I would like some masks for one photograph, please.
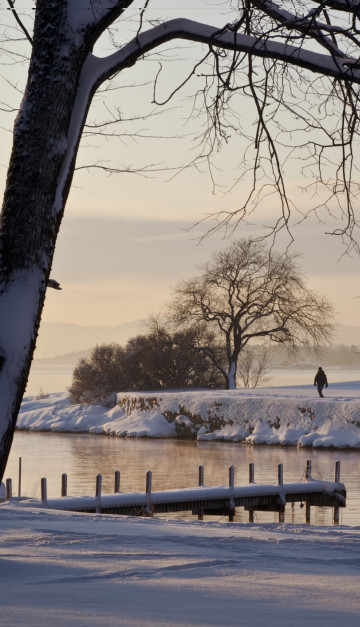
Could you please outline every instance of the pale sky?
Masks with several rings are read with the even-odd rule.
[[[205,225],[194,231],[186,231],[188,227],[211,212],[236,209],[242,201],[250,180],[237,185],[230,194],[222,194],[236,179],[240,140],[234,138],[215,158],[218,179],[224,187],[213,192],[211,178],[206,172],[186,171],[173,178],[174,171],[154,173],[146,177],[133,174],[108,175],[100,170],[82,170],[75,176],[73,189],[66,210],[55,253],[52,276],[62,284],[62,291],[49,290],[42,319],[49,322],[112,325],[143,318],[158,311],[171,294],[174,284],[196,272],[196,267],[207,260],[212,251],[231,244],[232,239],[223,240],[221,232],[199,244],[195,236],[206,231]],[[87,139],[78,159],[78,165],[98,162],[110,166],[140,167],[156,164],[173,167],[190,161],[195,153],[195,144],[190,135],[200,131],[198,119],[187,122],[191,109],[185,92],[174,101],[174,108],[162,118],[156,117],[138,124],[142,134],[149,138],[125,141],[121,138],[109,140],[96,136]],[[359,325],[360,291],[358,285],[359,257],[339,259],[343,250],[337,238],[324,235],[328,227],[310,220],[294,230],[295,242],[292,250],[301,253],[303,269],[309,281],[309,287],[333,300],[338,316],[338,324]],[[89,120],[106,118],[108,107],[119,106],[125,117],[153,110],[151,86],[143,86],[98,95],[96,107],[90,111]],[[0,190],[4,188],[6,169],[10,151],[10,115],[0,112]],[[251,220],[253,224],[239,228],[233,237],[259,235],[261,224],[270,223],[280,204],[274,198]],[[9,87],[6,67],[1,82],[1,100],[15,102],[17,93]],[[143,82],[150,62],[126,77],[128,83]],[[11,69],[17,87],[20,91],[24,78],[21,67]],[[242,111],[243,125],[250,124],[252,119],[247,100]],[[170,74],[166,74],[162,88],[164,95],[174,73],[172,60]],[[178,137],[170,140],[155,138],[159,134]],[[299,196],[299,208],[306,209],[306,200]],[[297,183],[296,168],[290,186],[295,189]],[[204,20],[214,16],[208,5]],[[179,74],[188,65],[177,65]],[[189,52],[182,51],[184,59]],[[280,237],[278,248],[283,244]]]

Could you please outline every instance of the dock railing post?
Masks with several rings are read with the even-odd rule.
[[[233,465],[232,464],[229,468],[229,488],[231,488],[232,494],[231,498],[229,502],[229,522],[233,522],[235,511],[234,497],[235,475],[235,470]]]
[[[279,523],[281,523],[285,522],[285,504],[281,503],[279,505],[279,513],[278,511],[279,517]],[[281,486],[283,485],[283,465],[281,462],[278,466],[278,485]],[[281,500],[285,501],[283,495],[281,495]]]
[[[232,464],[229,468],[229,487],[234,488],[235,483],[234,482],[234,472],[235,470],[233,465]]]
[[[147,471],[146,476],[146,493],[147,495],[151,495],[152,474],[152,472],[151,471]]]
[[[119,492],[120,488],[120,471],[116,470],[118,471],[115,471],[114,488],[114,493],[115,493]]]
[[[147,504],[145,510],[146,517],[147,516],[152,516],[153,514],[151,504],[152,479],[152,473],[151,471],[147,471],[146,476],[146,486]]]
[[[278,466],[278,483],[279,485],[283,485],[283,465],[281,462]]]
[[[21,495],[21,483],[22,465],[22,459],[23,458],[19,457],[19,464],[18,481],[18,496],[20,499]]]
[[[310,510],[310,504],[307,500],[305,503],[305,520],[307,524],[310,524],[311,519]],[[306,468],[305,473],[305,477],[306,481],[310,481],[312,477],[311,476],[311,460],[307,460]]]
[[[66,497],[67,495],[67,474],[65,473],[64,472],[61,476],[61,495],[62,497]]]
[[[204,467],[203,465],[199,465],[199,474],[198,472],[199,487],[203,487],[204,485]],[[199,511],[198,514],[198,520],[203,520],[203,511]]]
[[[10,479],[6,479],[6,500],[9,501],[12,499],[12,479],[8,478]]]
[[[96,478],[96,502],[95,511],[96,513],[100,513],[101,507],[101,491],[102,479],[102,475],[98,474]]]
[[[335,482],[338,483],[340,482],[340,461],[336,461],[335,464]]]
[[[254,463],[249,463],[249,484],[254,483]],[[249,522],[254,522],[254,511],[253,509],[249,509]]]
[[[249,463],[249,483],[254,483],[254,463]]]
[[[333,524],[339,524],[340,512],[340,508],[336,505],[333,509]],[[338,483],[340,482],[340,461],[336,461],[335,464],[335,482]]]
[[[43,504],[46,504],[47,500],[47,479],[45,478],[41,478],[41,500]]]
[[[198,474],[199,480],[199,485],[200,487],[204,486],[204,467],[205,466],[201,465],[199,467],[199,476]]]

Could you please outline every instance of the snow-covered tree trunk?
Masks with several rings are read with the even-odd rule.
[[[233,390],[231,389],[236,389],[236,384],[237,364],[237,360],[232,360],[229,365],[229,369],[227,373],[226,388],[226,389]]]
[[[80,72],[87,52],[79,41],[76,46],[67,35],[68,29],[66,11],[67,2],[58,2],[53,6],[52,19],[48,20],[49,2],[46,10],[37,10],[33,42],[33,48],[27,85],[20,111],[15,124],[13,146],[7,181],[1,220],[0,281],[0,478],[6,465],[19,408],[26,385],[45,296],[47,281],[51,268],[56,238],[71,180],[71,167],[62,177],[62,194],[58,193],[58,186],[67,152],[67,138]]]

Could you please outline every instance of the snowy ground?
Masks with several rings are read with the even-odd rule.
[[[295,524],[254,524],[172,521],[71,513],[20,507],[15,502],[0,504],[0,621],[2,626],[102,626],[147,627],[235,626],[248,627],[358,626],[360,611],[360,527],[317,527]],[[277,388],[230,393],[197,392],[190,398],[181,397],[182,408],[187,404],[188,414],[203,422],[197,435],[214,437],[207,427],[215,407],[221,407],[235,420],[232,438],[251,419],[250,442],[265,441],[272,443],[280,433],[289,437],[290,429],[297,428],[296,438],[311,436],[313,445],[359,446],[360,402],[360,383],[334,385],[327,390],[326,399],[319,400],[311,388]],[[24,400],[19,422],[20,429],[90,431],[127,435],[173,436],[176,417],[169,423],[162,412],[179,405],[179,395],[170,394],[151,409],[115,407],[109,411],[102,407],[71,406],[65,393],[41,399],[29,398]],[[231,439],[229,425],[224,423],[225,439]],[[149,395],[137,396],[136,404],[142,404]]]
[[[360,611],[360,528],[338,527],[317,527],[282,524],[245,524],[206,522],[189,522],[63,513],[46,510],[30,510],[2,504],[0,508],[0,620],[2,626],[107,626],[118,625],[132,627],[161,626],[165,627],[217,626],[302,627],[306,625],[319,627],[358,626]]]
[[[316,447],[360,448],[360,382],[337,383],[325,390],[325,399],[318,398],[316,389],[311,386],[297,386],[248,390],[235,390],[228,392],[221,390],[127,393],[118,394],[115,406],[110,409],[99,405],[72,405],[67,393],[48,395],[44,398],[28,397],[24,399],[17,424],[19,429],[49,431],[86,432],[126,437],[191,437],[204,440],[241,441],[254,444],[273,444]]]

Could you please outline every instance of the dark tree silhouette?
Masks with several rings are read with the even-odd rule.
[[[286,344],[293,347],[304,344],[316,346],[325,343],[331,338],[333,309],[329,302],[309,290],[298,268],[295,254],[281,255],[266,247],[263,243],[250,240],[238,240],[227,249],[216,252],[209,262],[200,268],[196,276],[180,283],[174,290],[174,297],[168,307],[168,318],[177,329],[188,330],[204,322],[217,340],[216,345],[222,349],[222,355],[226,355],[226,367],[211,346],[196,341],[195,347],[206,354],[223,375],[228,389],[236,388],[238,362],[242,352],[251,342],[267,339],[272,342]]]
[[[190,348],[194,341],[194,330],[176,333],[172,335],[159,325],[146,335],[138,335],[129,339],[125,348],[115,344],[104,344],[95,348],[88,359],[81,359],[74,370],[72,382],[69,391],[74,402],[89,403],[105,401],[116,392],[135,390],[139,391],[151,390],[191,388],[208,388],[221,387],[222,378],[207,356]]]

